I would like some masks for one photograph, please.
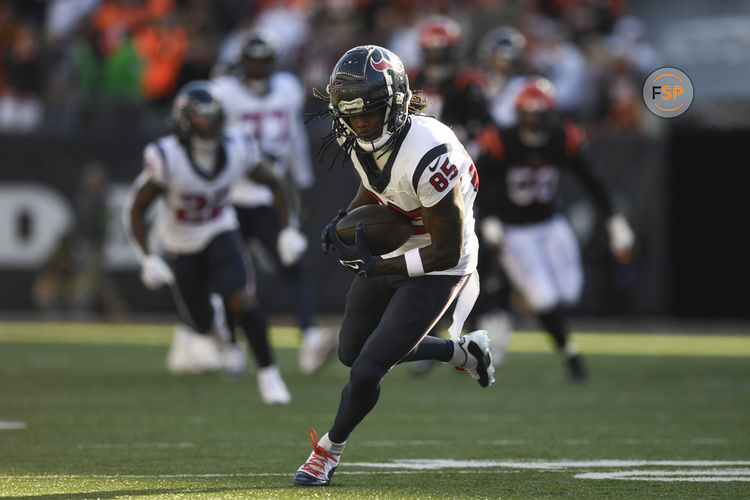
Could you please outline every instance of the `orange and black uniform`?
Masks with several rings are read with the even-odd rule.
[[[426,79],[424,70],[418,72],[412,80],[412,88],[422,90],[424,96],[429,100],[433,101],[426,114],[437,114],[436,118],[449,126],[459,125],[465,128],[467,133],[471,136],[475,135],[479,129],[492,121],[488,111],[483,89],[487,82],[486,75],[474,68],[464,68],[444,79],[437,85],[430,84]]]
[[[502,129],[487,127],[480,133],[478,140],[484,152],[479,168],[483,183],[483,189],[477,201],[483,215],[496,215],[503,223],[516,225],[531,224],[547,220],[559,211],[559,181],[565,168],[575,174],[602,213],[612,215],[612,205],[608,193],[591,168],[581,130],[571,122],[566,121],[550,128],[548,141],[537,147],[525,145],[520,138],[518,126]]]

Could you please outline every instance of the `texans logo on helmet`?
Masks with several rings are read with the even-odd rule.
[[[375,63],[374,58],[370,59],[371,66],[376,70],[383,73],[386,69],[393,68],[390,62],[386,60],[385,56],[381,53],[381,57],[380,61],[376,62]]]

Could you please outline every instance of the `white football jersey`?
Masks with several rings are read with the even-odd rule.
[[[297,78],[290,73],[278,72],[271,76],[269,82],[269,90],[264,96],[251,92],[237,77],[229,75],[216,78],[213,82],[221,96],[228,126],[239,130],[256,139],[263,154],[274,156],[276,173],[282,176],[289,174],[297,189],[307,189],[314,183],[314,179],[307,135],[302,121],[305,98],[303,89]],[[248,207],[273,205],[273,196],[269,188],[243,179],[231,190],[230,199],[233,204]]]
[[[517,98],[524,86],[529,80],[524,76],[514,76],[498,91],[491,95],[489,102],[489,110],[494,123],[502,127],[509,127],[515,125],[517,121],[517,115],[515,105]]]
[[[202,250],[217,234],[238,228],[236,213],[229,202],[230,187],[255,167],[260,160],[259,152],[251,140],[240,134],[225,134],[219,156],[219,166],[213,175],[209,175],[195,165],[186,150],[174,135],[165,136],[147,145],[144,151],[144,170],[143,175],[164,189],[164,209],[158,212],[155,224],[157,244],[165,250],[177,253],[192,253]]]
[[[473,211],[473,207],[478,187],[478,175],[472,160],[450,128],[432,117],[413,115],[405,126],[406,130],[398,137],[382,171],[373,163],[371,155],[352,150],[351,158],[364,186],[378,201],[410,217],[414,226],[414,234],[402,247],[384,257],[391,257],[400,255],[413,248],[423,248],[431,243],[430,235],[425,230],[421,215],[422,208],[435,206],[461,180],[461,191],[464,207],[463,245],[459,262],[454,268],[427,273],[439,275],[463,275],[472,273],[476,269],[478,248]]]

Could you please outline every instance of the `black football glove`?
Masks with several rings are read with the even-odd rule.
[[[349,246],[341,240],[335,230],[335,224],[331,222],[326,226],[327,237],[331,247],[336,253],[342,265],[362,276],[367,276],[367,275],[379,257],[373,256],[371,251],[367,245],[365,233],[365,228],[362,222],[357,223],[355,234],[355,243]]]
[[[348,214],[348,211],[344,209],[340,209],[337,214],[324,228],[321,234],[321,249],[324,254],[327,254],[329,249],[331,248],[331,241],[328,236],[329,228],[332,225],[334,228],[334,234],[335,232],[335,226],[342,218]]]

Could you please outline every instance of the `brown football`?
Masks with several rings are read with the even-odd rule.
[[[367,243],[373,255],[381,255],[389,253],[404,244],[413,233],[413,227],[410,218],[395,210],[383,205],[372,204],[359,207],[351,211],[337,223],[336,230],[339,237],[344,243],[354,244],[356,226],[359,221],[364,222]]]

